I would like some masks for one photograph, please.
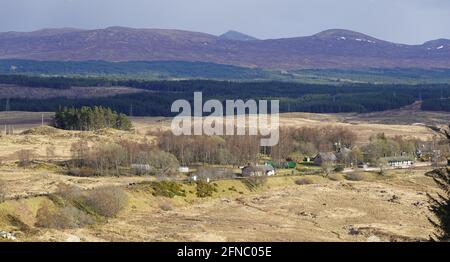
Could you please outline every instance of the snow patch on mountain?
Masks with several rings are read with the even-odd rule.
[[[366,39],[357,38],[353,40],[356,40],[354,41],[362,42],[373,43],[377,43],[374,41]]]

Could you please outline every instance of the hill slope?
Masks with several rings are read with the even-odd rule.
[[[27,33],[0,33],[0,59],[21,59],[77,61],[86,60],[127,61],[174,61],[209,62],[241,66],[277,69],[328,68],[352,68],[371,67],[386,68],[405,67],[428,68],[450,68],[450,41],[443,39],[428,42],[422,45],[408,45],[391,43],[362,34],[346,30],[328,30],[312,36],[278,39],[251,41],[232,40],[208,34],[177,30],[147,29],[138,29],[119,27],[111,27],[106,29],[94,30],[60,29],[50,29]]]

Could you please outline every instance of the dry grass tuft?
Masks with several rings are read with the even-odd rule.
[[[173,208],[171,204],[167,202],[165,202],[160,204],[159,203],[159,208],[162,210],[167,212],[168,211],[174,210],[173,209]]]
[[[373,175],[369,173],[361,172],[352,172],[354,173],[349,173],[345,175],[345,179],[347,180],[354,181],[373,181],[374,179]]]
[[[305,178],[301,178],[295,181],[296,184],[299,185],[305,185],[316,184],[316,183],[313,178],[307,177],[303,177]]]
[[[338,174],[335,173],[331,174],[327,177],[329,180],[336,181],[341,181],[345,179],[343,175],[342,174]]]
[[[22,132],[22,135],[44,135],[49,136],[56,135],[61,133],[61,130],[58,129],[50,126],[42,126],[38,127],[26,130]]]

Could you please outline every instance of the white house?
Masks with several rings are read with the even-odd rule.
[[[404,157],[391,157],[385,159],[389,166],[395,168],[407,168],[411,167],[414,163],[411,159]]]

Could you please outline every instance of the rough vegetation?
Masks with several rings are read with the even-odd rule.
[[[296,180],[295,183],[298,185],[308,185],[317,183],[313,179],[309,177],[304,177],[306,178],[301,178]]]
[[[210,197],[213,196],[213,193],[218,191],[215,185],[213,184],[208,183],[202,180],[196,182],[196,193],[197,197],[202,198]]]
[[[371,174],[364,172],[351,172],[353,173],[349,173],[344,176],[345,178],[346,179],[352,181],[368,181],[373,180],[373,176]]]
[[[267,180],[268,180],[267,176],[253,176],[255,177],[251,177],[245,178],[241,180],[244,184],[249,190],[254,191],[261,187],[262,187],[267,184]]]
[[[103,187],[88,192],[85,197],[84,201],[86,205],[90,207],[94,212],[102,216],[107,217],[113,217],[117,215],[127,204],[128,198],[124,191],[117,187]]]
[[[84,191],[76,187],[63,184],[59,184],[57,193],[48,196],[52,200],[51,205],[47,202],[42,203],[37,212],[36,219],[36,226],[46,228],[51,228],[62,229],[84,227],[82,226],[93,224],[102,220],[102,217],[108,218],[116,216],[127,204],[128,198],[124,191],[117,187],[102,187],[88,191]]]
[[[172,181],[161,181],[159,182],[152,182],[149,184],[150,186],[153,191],[153,196],[160,196],[165,197],[172,198],[176,196],[186,196],[186,192],[185,191],[179,183]]]
[[[6,186],[5,181],[4,183],[1,179],[0,182],[0,203],[2,203],[5,199],[5,190],[6,192],[5,188]]]
[[[48,204],[44,203],[37,212],[36,221],[36,226],[46,228],[64,229],[75,228],[81,227],[86,225],[93,224],[94,220],[87,214],[73,206],[58,207],[51,209]]]

